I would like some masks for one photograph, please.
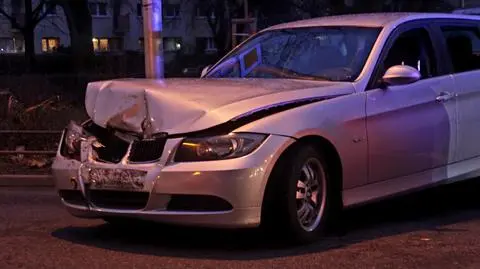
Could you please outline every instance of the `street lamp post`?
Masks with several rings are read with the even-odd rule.
[[[162,13],[162,0],[143,0],[143,16],[144,38],[145,67],[146,77],[154,79],[163,78],[164,76],[164,64],[163,49],[162,32],[163,28]]]

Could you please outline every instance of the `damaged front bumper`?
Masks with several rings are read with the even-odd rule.
[[[232,228],[257,226],[260,222],[261,205],[268,176],[274,164],[285,147],[293,143],[293,138],[271,135],[255,151],[248,155],[240,158],[216,161],[173,163],[171,157],[182,138],[167,139],[159,160],[149,163],[131,163],[124,159],[118,163],[108,163],[89,158],[79,160],[63,157],[60,148],[52,167],[56,188],[64,204],[72,215],[84,218],[102,218],[110,216],[130,217],[160,222],[199,226]],[[82,151],[91,151],[92,144],[84,143]],[[103,179],[110,178],[108,182]]]

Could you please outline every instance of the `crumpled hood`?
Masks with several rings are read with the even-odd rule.
[[[353,93],[354,89],[351,83],[344,83],[278,79],[168,79],[162,80],[140,79],[122,79],[106,81],[93,82],[88,85],[86,93],[85,104],[86,110],[93,122],[102,127],[111,127],[126,131],[141,133],[148,131],[152,133],[166,132],[170,134],[186,133],[208,128],[223,123],[243,114],[269,106],[284,102],[308,98]]]

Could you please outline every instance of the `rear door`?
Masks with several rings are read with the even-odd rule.
[[[453,76],[454,82],[458,90],[457,96],[458,108],[458,135],[457,139],[458,149],[455,157],[456,161],[461,161],[480,156],[480,28],[480,23],[477,21],[459,20],[452,20],[435,24],[439,33],[443,38],[442,42],[445,46],[447,55],[444,64],[451,68],[450,72]]]

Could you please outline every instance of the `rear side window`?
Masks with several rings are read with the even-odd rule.
[[[455,73],[467,72],[480,69],[480,32],[477,26],[471,25],[473,26],[450,26],[441,28],[446,42],[448,51],[451,57],[454,70]]]

